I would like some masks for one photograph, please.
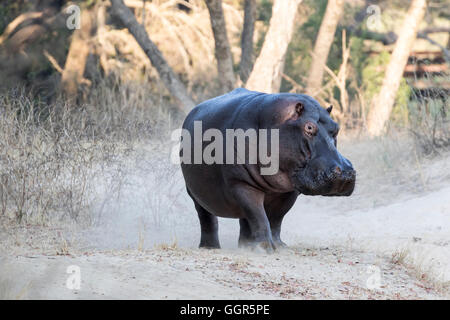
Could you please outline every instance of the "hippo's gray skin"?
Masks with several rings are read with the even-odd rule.
[[[225,129],[279,129],[279,172],[273,175],[260,175],[261,164],[204,164],[181,164],[182,170],[188,193],[193,200],[199,217],[201,228],[201,236],[200,247],[211,248],[220,248],[218,236],[218,217],[238,218],[240,222],[239,246],[261,247],[270,252],[285,245],[280,238],[281,224],[284,216],[294,204],[299,194],[331,196],[348,196],[352,194],[355,184],[356,174],[350,162],[340,154],[336,148],[336,139],[339,129],[338,125],[329,115],[331,108],[325,109],[314,99],[308,95],[283,93],[277,94],[266,94],[240,88],[221,96],[205,101],[194,108],[185,119],[183,126],[194,138],[194,121],[201,121],[203,131],[212,128],[220,130],[225,138]],[[203,141],[203,148],[210,143]]]

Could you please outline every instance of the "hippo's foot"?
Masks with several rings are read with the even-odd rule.
[[[271,236],[264,237],[260,236],[259,240],[256,240],[254,235],[252,233],[249,225],[247,219],[240,219],[240,232],[238,244],[238,248],[244,248],[252,250],[251,251],[272,253],[276,248]]]
[[[240,238],[239,240],[238,247],[248,249],[255,252],[264,253],[273,253],[277,247],[276,247],[275,243],[271,240],[255,241],[246,239],[244,240]]]
[[[199,248],[212,249],[220,249],[220,244],[217,235],[213,233],[214,234],[208,234],[202,233]]]
[[[278,238],[279,239],[274,239],[274,241],[273,241],[276,248],[277,249],[283,249],[288,248],[288,245],[282,241],[282,240]]]
[[[220,244],[217,243],[217,244],[200,243],[199,248],[208,249],[220,249]]]
[[[259,242],[255,242],[253,246],[252,245],[252,250],[256,252],[267,253],[272,253],[274,252],[276,248],[274,242],[272,241],[263,241]]]

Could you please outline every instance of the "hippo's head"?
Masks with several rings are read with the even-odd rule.
[[[352,194],[355,185],[356,173],[350,161],[341,155],[337,149],[337,137],[339,130],[339,125],[330,118],[332,106],[327,109],[322,108],[316,100],[306,95],[297,95],[297,101],[291,101],[287,107],[283,108],[285,120],[280,128],[280,167],[285,167],[285,172],[289,173],[292,185],[302,194],[311,195],[338,196],[348,196]]]

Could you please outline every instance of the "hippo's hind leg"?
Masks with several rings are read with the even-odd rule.
[[[187,193],[192,199],[194,203],[199,218],[201,230],[201,238],[199,247],[202,248],[219,249],[220,245],[218,235],[218,218],[209,212],[200,205],[195,199],[187,187]]]
[[[199,247],[202,248],[209,248],[213,249],[215,248],[219,249],[220,245],[218,235],[218,218],[207,211],[202,207],[194,200],[196,210],[197,210],[201,228],[201,239]]]

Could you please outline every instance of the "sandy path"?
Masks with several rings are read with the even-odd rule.
[[[65,243],[56,245],[54,239],[60,235],[60,230],[52,233],[23,228],[10,230],[10,234],[3,238],[0,262],[0,298],[39,299],[103,298],[140,299],[329,299],[423,299],[450,298],[448,287],[450,276],[450,201],[450,186],[422,196],[367,210],[347,210],[339,212],[322,207],[320,198],[308,198],[298,202],[285,223],[284,238],[291,248],[269,255],[237,249],[234,244],[237,231],[231,226],[232,220],[222,221],[221,237],[226,241],[223,250],[199,250],[182,242],[180,246],[158,245],[151,250],[145,244],[140,251],[135,248],[102,250],[98,249],[80,250]],[[67,268],[72,265],[80,267],[81,281],[80,291],[66,288]],[[191,234],[191,244],[196,243],[195,230],[185,225],[186,236]]]
[[[340,248],[303,248],[295,247],[270,255],[254,253],[241,250],[210,250],[169,248],[141,252],[131,251],[118,251],[70,256],[22,256],[2,258],[0,271],[3,279],[0,283],[2,294],[1,298],[40,299],[226,299],[404,299],[425,299],[446,298],[425,283],[418,280],[404,267],[376,254]],[[71,290],[66,287],[66,282],[70,275],[66,273],[68,267],[76,264],[80,269],[81,286],[79,290]]]
[[[291,248],[271,255],[261,254],[237,249],[238,222],[231,219],[220,219],[220,238],[223,250],[198,250],[199,226],[192,203],[185,193],[181,178],[174,176],[174,183],[169,185],[178,197],[158,185],[153,185],[147,176],[140,177],[141,181],[134,182],[135,188],[123,191],[123,198],[118,203],[112,202],[106,211],[109,218],[95,228],[82,229],[75,225],[41,227],[0,223],[0,298],[41,298],[68,299],[72,298],[175,299],[285,299],[421,299],[450,298],[450,177],[447,156],[422,166],[427,171],[410,171],[418,177],[401,179],[396,176],[387,181],[386,176],[374,177],[370,168],[361,167],[361,182],[350,198],[300,197],[283,222],[282,238]],[[81,290],[73,290],[66,288],[67,268],[72,265],[79,266],[81,273]],[[162,211],[156,211],[149,195],[155,200]],[[177,245],[169,246],[176,239]]]
[[[235,250],[214,251],[168,248],[137,253],[129,252],[98,253],[78,256],[23,256],[2,258],[2,276],[7,275],[9,280],[2,279],[2,298],[85,299],[93,298],[154,299],[257,299],[261,298],[274,299],[284,298],[303,299],[314,299],[321,298],[344,299],[360,298],[365,299],[383,298],[388,299],[430,299],[442,297],[409,274],[405,268],[377,255],[335,248],[293,248],[272,255],[258,254]],[[81,284],[80,290],[71,290],[66,287],[67,267],[73,265],[80,266]],[[371,286],[370,278],[376,276],[374,267],[380,270],[380,285],[378,289]]]

